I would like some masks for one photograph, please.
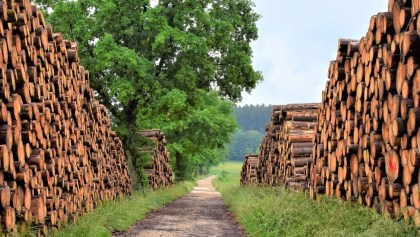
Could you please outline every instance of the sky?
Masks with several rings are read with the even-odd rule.
[[[294,103],[302,103],[321,102],[321,96],[326,84],[329,62],[335,59],[339,38],[358,39],[366,35],[371,17],[377,13],[387,11],[388,0],[329,0],[313,1],[305,0],[301,1],[253,0],[256,6],[255,11],[262,16],[257,25],[259,32],[259,39],[251,44],[254,52],[253,64],[255,69],[262,72],[264,79],[250,94],[244,92],[242,101],[239,105],[250,104],[269,104],[276,105]]]

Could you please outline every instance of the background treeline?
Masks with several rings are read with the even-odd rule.
[[[263,104],[259,105],[249,105],[247,104],[243,106],[235,106],[234,110],[234,114],[237,119],[238,127],[243,130],[253,130],[265,133],[265,128],[268,123],[271,119],[272,111],[272,106]]]
[[[270,120],[271,119],[272,109],[271,105],[252,105],[236,106],[233,113],[237,120],[238,125],[238,129],[234,135],[233,134],[232,142],[229,146],[228,155],[228,160],[233,160],[242,161],[245,154],[254,153],[256,152],[261,141],[265,133],[265,127]]]
[[[127,156],[133,165],[135,174],[141,175],[143,157],[137,152],[143,139],[138,135],[138,130],[160,128],[165,134],[177,179],[188,179],[198,173],[207,171],[210,167],[219,163],[226,157],[226,145],[236,128],[236,121],[232,114],[233,103],[241,100],[241,93],[245,91],[250,92],[262,79],[261,73],[252,68],[252,50],[249,44],[258,38],[256,22],[260,16],[254,12],[252,0],[162,0],[156,1],[144,0],[76,0],[72,1],[60,0],[35,0],[46,13],[46,19],[53,27],[55,32],[62,32],[64,36],[78,43],[79,53],[82,63],[90,72],[90,83],[101,103],[107,106],[112,116],[115,129],[123,141]]]

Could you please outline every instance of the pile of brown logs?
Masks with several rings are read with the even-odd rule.
[[[275,115],[277,112],[275,108],[273,108],[273,112],[271,121],[266,127],[266,132],[259,147],[258,162],[257,174],[258,184],[269,185],[273,186],[277,184],[279,177],[278,167],[276,162],[278,159],[279,153],[277,149],[276,136],[277,124],[275,124],[274,119]],[[242,183],[245,185],[247,183]]]
[[[319,104],[290,104],[292,105],[274,106],[271,122],[266,128],[267,132],[260,146],[260,151],[258,159],[259,165],[257,174],[259,184],[275,185],[280,183],[284,183],[289,186],[306,188],[307,184],[307,179],[309,171],[309,165],[311,160],[312,144],[316,122]]]
[[[388,213],[397,218],[402,214],[405,219],[413,218],[420,225],[420,193],[419,189],[420,145],[420,94],[420,38],[417,30],[420,30],[419,1],[389,1],[389,12],[380,13],[372,17],[367,35],[359,41],[351,40],[339,40],[337,59],[331,62],[329,70],[329,81],[323,94],[323,101],[319,116],[318,135],[315,142],[310,192],[312,197],[317,193],[324,193],[351,201],[356,201],[367,206],[374,206],[383,213]]]
[[[247,154],[246,156],[245,154],[245,159],[243,164],[242,169],[240,181],[241,185],[254,185],[258,184],[257,170],[258,166],[258,155],[252,154]]]
[[[309,176],[309,166],[311,162],[312,144],[315,134],[314,129],[317,124],[317,114],[320,104],[296,104],[292,105],[282,106],[281,112],[278,116],[278,120],[280,123],[280,129],[276,135],[279,142],[278,145],[278,149],[280,153],[279,160],[280,172],[280,177],[283,177],[282,180],[287,186],[297,187],[303,189],[307,189],[307,180]]]
[[[163,133],[159,130],[145,130],[138,132],[143,136],[148,138],[152,140],[153,145],[148,147],[142,147],[141,152],[147,155],[150,155],[150,159],[148,163],[143,167],[144,174],[148,181],[149,187],[155,189],[163,187],[168,187],[172,186],[173,182],[173,174],[172,170],[170,166],[170,154],[167,149],[166,144],[166,139]]]
[[[420,225],[420,77],[420,0],[390,0],[388,12],[380,13],[372,17],[367,34],[359,40],[339,39],[337,57],[330,64],[326,88],[322,95],[322,102],[318,114],[318,121],[313,142],[308,183],[310,196],[314,197],[318,194],[325,194],[375,208],[379,211],[397,218],[402,217],[407,220],[413,219],[416,225]],[[265,184],[289,183],[290,174],[296,173],[294,167],[284,168],[291,161],[285,142],[275,135],[280,130],[279,123],[274,124],[274,119],[261,145],[260,166],[258,170],[259,182]],[[279,141],[281,146],[276,146]]]
[[[75,43],[65,40],[60,33],[53,33],[51,27],[45,24],[42,13],[27,0],[13,1],[0,1],[0,190],[0,210],[1,232],[12,232],[27,224],[37,228],[40,234],[45,234],[47,227],[57,228],[63,223],[93,209],[99,201],[115,199],[131,192],[131,184],[121,142],[111,127],[111,122],[105,107],[94,98],[94,94],[89,85],[89,74],[80,64]]]

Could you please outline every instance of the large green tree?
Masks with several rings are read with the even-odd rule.
[[[183,178],[188,178],[197,173],[202,173],[212,166],[217,164],[225,158],[225,146],[231,135],[235,130],[236,126],[236,121],[232,115],[232,107],[231,103],[220,99],[215,92],[206,92],[200,89],[194,106],[188,106],[188,94],[178,89],[173,89],[160,99],[152,102],[138,115],[138,126],[153,127],[158,123],[168,136],[169,143],[168,144],[172,157],[176,159],[176,170],[185,172],[178,172],[177,175]]]
[[[113,116],[116,128],[123,140],[128,154],[135,158],[135,152],[138,144],[136,130],[144,128],[162,128],[168,139],[172,153],[176,158],[176,171],[179,177],[189,177],[195,170],[205,168],[215,163],[224,147],[221,142],[226,141],[234,129],[234,124],[229,116],[229,101],[235,102],[240,100],[242,91],[251,91],[262,78],[260,73],[254,70],[251,64],[252,54],[250,43],[258,37],[256,23],[258,16],[253,9],[253,3],[249,0],[160,0],[152,7],[149,0],[66,0],[36,0],[48,15],[47,19],[53,26],[55,31],[63,32],[65,36],[77,42],[82,63],[90,70],[91,84],[101,102],[107,106]]]

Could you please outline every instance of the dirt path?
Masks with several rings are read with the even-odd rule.
[[[211,177],[198,181],[198,185],[193,190],[193,191],[184,197],[151,214],[148,218],[138,223],[126,232],[118,236],[127,237],[139,236],[144,237],[185,237],[189,236],[204,237],[212,236],[235,237],[242,237],[246,236],[244,233],[231,217],[227,211],[221,197],[220,193],[215,190],[210,181],[215,177]]]

